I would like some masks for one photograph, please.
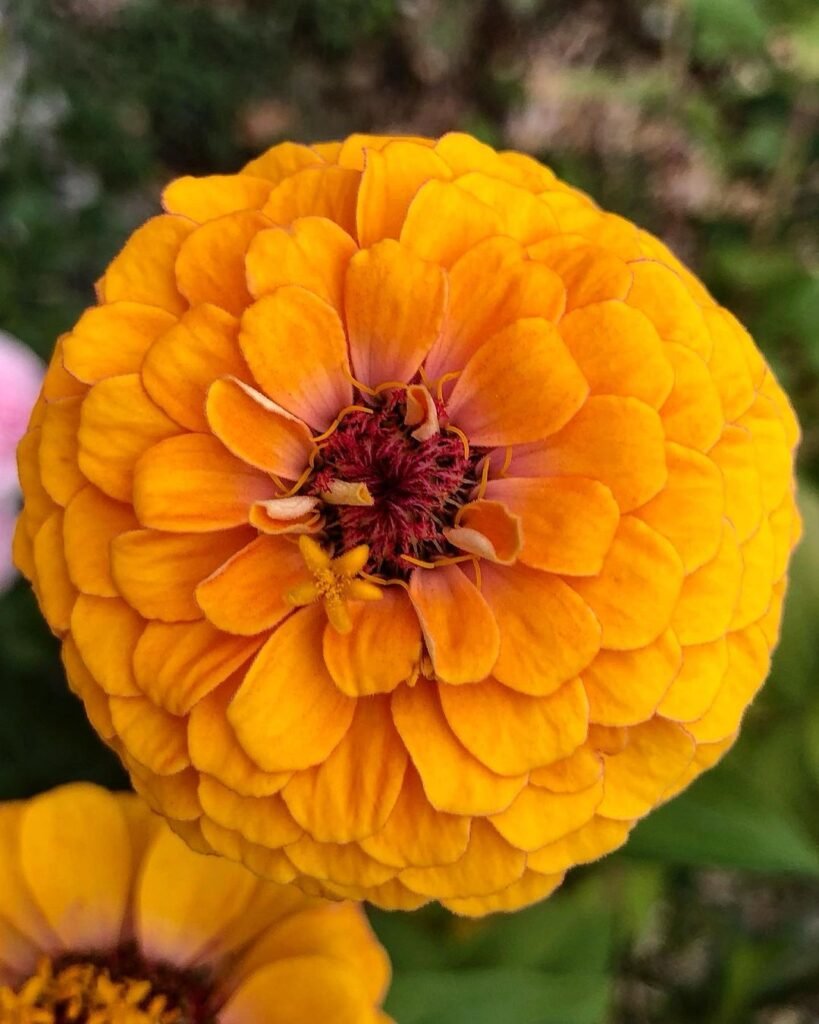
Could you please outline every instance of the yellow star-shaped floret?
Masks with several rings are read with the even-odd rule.
[[[300,550],[312,578],[296,585],[287,594],[287,601],[294,606],[304,606],[323,599],[329,622],[340,633],[348,633],[353,626],[347,603],[352,600],[373,601],[382,599],[382,589],[377,585],[359,576],[369,558],[369,547],[361,544],[333,559],[315,539],[303,534],[299,539]]]

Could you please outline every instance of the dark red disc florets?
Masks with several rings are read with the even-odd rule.
[[[426,561],[442,555],[459,553],[446,540],[443,530],[453,524],[457,510],[465,504],[477,482],[476,467],[485,452],[466,449],[460,435],[444,430],[446,417],[443,405],[438,408],[442,430],[421,442],[411,436],[414,427],[405,425],[406,405],[405,390],[396,388],[381,394],[371,412],[353,411],[346,415],[322,446],[306,490],[317,496],[337,481],[365,483],[375,502],[369,506],[326,505],[327,536],[337,554],[363,543],[371,547],[367,571],[391,578],[406,578],[411,567],[401,556],[405,554]]]

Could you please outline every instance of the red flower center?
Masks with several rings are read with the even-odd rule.
[[[442,430],[422,442],[411,436],[414,428],[405,424],[406,400],[404,389],[395,388],[380,394],[372,412],[352,411],[342,419],[337,428],[321,446],[313,474],[307,484],[307,492],[316,495],[328,490],[334,482],[365,483],[373,499],[373,505],[326,505],[327,537],[337,555],[362,543],[370,546],[370,557],[365,570],[390,578],[407,578],[412,565],[402,558],[403,554],[426,562],[442,556],[461,554],[446,540],[443,529],[452,526],[458,510],[466,503],[478,479],[477,465],[486,453],[482,450],[468,450],[460,434],[445,431],[446,415],[442,403],[437,405]]]

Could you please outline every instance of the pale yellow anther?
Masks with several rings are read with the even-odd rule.
[[[313,577],[298,584],[287,592],[286,599],[293,606],[305,606],[322,599],[330,623],[340,634],[351,631],[352,623],[348,606],[349,601],[370,601],[379,600],[383,597],[382,589],[376,584],[359,577],[369,557],[368,545],[360,545],[334,559],[311,537],[303,535],[299,538],[299,546],[306,565]]]

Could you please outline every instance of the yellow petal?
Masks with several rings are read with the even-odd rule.
[[[36,797],[25,808],[20,823],[20,857],[27,884],[52,929],[68,950],[114,949],[119,943],[131,885],[133,867],[129,832],[125,818],[114,796],[98,787],[85,784],[73,784]]]
[[[596,615],[602,626],[602,646],[616,650],[631,650],[647,645],[656,639],[670,623],[683,582],[683,566],[674,548],[661,535],[633,517],[623,517],[600,574],[592,578],[572,578],[569,583]]]
[[[569,793],[555,793],[530,785],[525,788],[508,809],[490,819],[493,825],[507,841],[517,848],[532,852],[575,831],[591,819],[603,796],[603,782],[602,777],[585,790]]]
[[[408,750],[411,759],[421,778],[427,799],[436,810],[454,814],[481,815],[499,812],[509,805],[526,783],[526,775],[503,777],[493,772],[465,749],[452,732],[442,710],[435,685],[427,680],[419,680],[413,687],[402,686],[392,694],[392,708],[395,724]]]
[[[525,189],[475,171],[471,171],[456,178],[456,185],[482,201],[500,218],[500,234],[508,236],[526,245],[560,233],[559,224],[549,204]]]
[[[578,675],[589,663],[598,651],[600,643],[600,625],[586,603],[560,579],[524,566],[496,567],[484,563],[482,567],[482,589],[500,629],[500,652],[492,673],[498,681],[520,692],[536,696],[547,696]]]
[[[114,729],[131,756],[135,758],[149,770],[160,775],[174,775],[186,769],[191,763],[188,754],[186,738],[186,724],[183,719],[170,715],[143,697],[112,697],[109,703]]]
[[[491,679],[467,687],[456,687],[438,684],[439,694],[444,714],[454,733],[467,750],[493,771],[505,775],[523,774],[533,768],[559,760],[571,754],[587,737],[588,705],[583,686],[578,679],[570,682],[548,697],[533,697],[516,692]]]
[[[242,747],[257,765],[267,771],[295,770],[309,767],[324,760],[344,737],[352,721],[356,702],[342,693],[335,687],[324,665],[321,650],[321,639],[325,622],[324,610],[318,605],[297,611],[275,631],[255,659],[228,710],[228,717]]]
[[[735,529],[737,541],[742,543],[757,530],[763,514],[763,502],[762,487],[752,435],[746,428],[729,424],[724,430],[718,442],[709,452],[709,456],[718,466],[725,484],[725,515]]]
[[[2,916],[17,932],[23,936],[39,951],[53,951],[60,948],[60,941],[48,922],[26,883],[20,845],[20,832],[23,816],[29,806],[21,801],[0,803],[0,890],[3,894],[3,905]]]
[[[338,688],[351,697],[389,692],[416,672],[421,653],[421,633],[417,616],[403,588],[384,587],[382,600],[375,603],[357,603],[349,605],[352,627],[349,633],[343,634],[329,626],[324,630],[323,650],[326,666]]]
[[[132,656],[146,623],[125,601],[114,598],[100,598],[81,594],[74,607],[71,619],[72,636],[85,665],[105,692],[112,695],[130,697],[139,695],[132,667]]]
[[[661,415],[667,440],[704,452],[709,451],[720,437],[724,424],[722,409],[718,394],[707,365],[701,357],[683,345],[665,345],[665,351],[674,369],[674,385],[661,409]]]
[[[487,205],[454,184],[431,180],[422,186],[411,201],[398,239],[421,258],[448,268],[464,253],[484,239],[501,233],[501,217]]]
[[[348,268],[345,287],[345,309],[353,369],[357,379],[373,388],[390,381],[411,381],[441,331],[446,307],[446,278],[440,268],[417,257],[408,249],[392,239],[387,239],[353,256]]]
[[[82,405],[79,433],[79,466],[85,476],[110,497],[123,502],[131,501],[135,464],[141,455],[160,441],[180,433],[180,429],[147,395],[137,374],[108,378],[93,386]]]
[[[179,290],[193,307],[207,302],[238,316],[252,300],[246,284],[245,269],[245,258],[250,242],[257,232],[270,226],[270,221],[258,211],[245,210],[210,220],[195,229],[182,244],[176,261],[175,270]]]
[[[314,839],[323,842],[346,843],[370,836],[384,826],[398,799],[407,762],[407,753],[393,725],[388,697],[376,696],[356,701],[356,710],[348,732],[325,761],[316,767],[295,774],[281,793],[292,815]]]
[[[336,166],[306,167],[283,180],[271,192],[262,212],[275,224],[287,226],[297,219],[308,216],[319,216],[333,221],[349,235],[354,237],[356,198],[361,175],[358,171]]]
[[[161,707],[175,715],[186,715],[196,703],[226,679],[254,654],[263,642],[265,637],[236,637],[218,632],[208,622],[192,623],[149,623],[138,642],[133,659],[136,682],[142,692]]]
[[[446,406],[453,422],[466,433],[471,444],[488,446],[517,444],[540,440],[560,429],[582,406],[588,393],[588,386],[552,324],[544,320],[532,318],[518,321],[495,335],[474,354],[457,380]]]
[[[248,309],[242,319],[240,345],[247,361],[260,387],[273,401],[318,430],[324,430],[332,424],[340,411],[353,400],[344,330],[338,315],[330,305],[311,292],[296,286],[284,286],[271,295],[265,296]]]
[[[687,347],[706,360],[710,359],[712,342],[702,311],[683,283],[678,274],[657,261],[644,259],[628,264],[633,276],[632,287],[626,300],[628,304],[641,311],[651,319],[664,342],[678,343]]]
[[[633,825],[631,821],[618,821],[595,815],[592,819],[575,831],[548,845],[527,855],[527,864],[533,871],[549,873],[560,871],[581,864],[592,862],[621,846],[626,840]]]
[[[505,888],[488,896],[442,899],[441,904],[454,913],[461,916],[478,918],[493,913],[514,911],[544,899],[551,895],[561,883],[564,877],[561,873],[543,875],[527,870],[518,880]]]
[[[166,621],[191,621],[202,618],[202,612],[195,598],[195,590],[198,585],[253,538],[253,530],[239,528],[234,530],[224,530],[209,535],[169,533],[153,530],[133,530],[116,537],[111,546],[112,571],[118,592],[145,618]]]
[[[719,639],[727,630],[739,597],[742,575],[742,558],[734,530],[729,522],[724,522],[721,545],[713,559],[685,578],[671,622],[679,640],[683,645],[707,643]]]
[[[412,573],[409,586],[410,598],[418,615],[425,641],[437,677],[451,684],[479,681],[489,675],[498,656],[499,644],[498,628],[489,606],[477,588],[456,564],[429,569],[417,569]]]
[[[281,181],[303,168],[321,164],[323,161],[316,148],[290,142],[283,142],[269,148],[259,156],[248,162],[241,170],[239,174],[262,178],[274,183]]]
[[[135,893],[137,938],[143,954],[150,959],[183,967],[196,964],[211,942],[218,938],[222,930],[242,914],[257,886],[256,878],[242,867],[222,859],[206,857],[193,853],[180,838],[166,828],[157,834],[146,853]]]
[[[64,508],[86,482],[78,464],[78,452],[77,433],[79,427],[82,397],[77,396],[46,403],[41,429],[41,436],[38,455],[41,481],[51,498]]]
[[[277,490],[269,477],[242,462],[229,453],[216,438],[203,434],[187,434],[170,438],[147,451],[137,464],[134,476],[134,508],[140,523],[155,529],[176,532],[209,532],[247,524],[250,506],[255,502],[273,497]]]
[[[728,663],[727,643],[725,636],[706,644],[682,647],[682,662],[678,673],[656,709],[665,718],[684,723],[701,718],[712,705],[722,685]]]
[[[205,411],[205,401],[208,390],[213,381],[224,376],[233,376],[250,383],[252,378],[238,346],[238,320],[215,305],[203,304],[189,311],[153,344],[146,354],[142,368],[142,382],[147,392],[160,407],[178,423],[191,430],[205,432],[209,429]]]
[[[549,267],[561,278],[566,290],[566,313],[593,303],[624,299],[631,288],[633,277],[627,265],[619,258],[599,246],[590,243],[578,235],[561,234],[529,246],[527,250],[532,259]]]

